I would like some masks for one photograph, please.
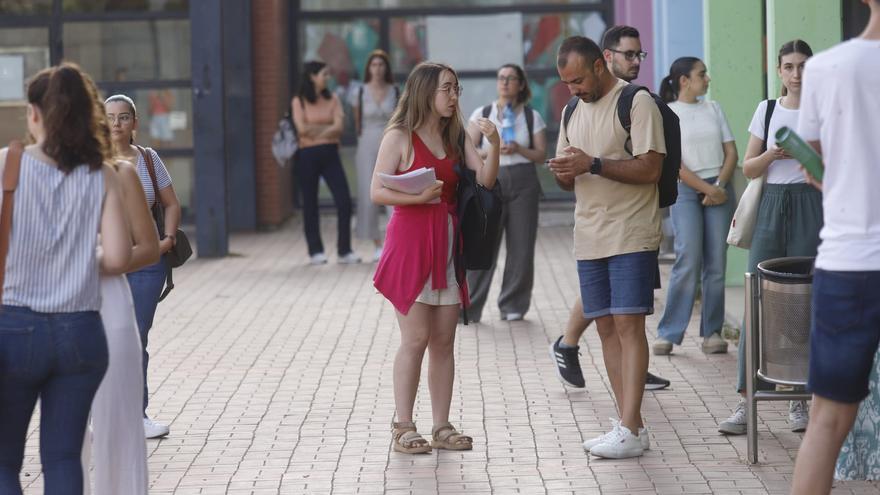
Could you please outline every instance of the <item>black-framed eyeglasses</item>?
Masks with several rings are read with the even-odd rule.
[[[647,57],[648,53],[644,51],[632,51],[634,50],[627,51],[623,51],[612,49],[608,50],[615,53],[622,54],[625,58],[625,59],[629,61],[634,61],[637,57],[640,61],[644,61]]]
[[[463,92],[463,87],[459,85],[449,85],[441,87],[436,91],[446,92],[449,97],[456,96],[460,97]]]
[[[513,82],[518,82],[522,79],[518,76],[513,75],[515,76],[498,76],[496,80],[500,83],[505,84]]]

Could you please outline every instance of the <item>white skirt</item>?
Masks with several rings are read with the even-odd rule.
[[[460,291],[456,279],[453,252],[454,237],[453,222],[452,216],[448,214],[448,238],[446,271],[447,289],[432,289],[432,277],[430,273],[426,282],[422,290],[415,301],[428,305],[434,306],[455,305],[461,303]]]
[[[100,312],[104,327],[108,346],[109,364],[92,404],[91,414],[92,450],[94,465],[94,494],[99,495],[113,495],[117,494],[146,495],[148,488],[146,446],[143,425],[143,401],[142,352],[131,293],[125,276],[101,276],[102,305]],[[88,474],[88,456],[84,456],[84,474]],[[88,449],[88,430],[84,450]],[[88,488],[88,477],[83,477]]]

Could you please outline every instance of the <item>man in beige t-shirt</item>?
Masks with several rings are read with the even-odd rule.
[[[602,344],[606,367],[621,415],[621,422],[589,449],[591,453],[600,457],[623,458],[642,455],[644,447],[638,433],[643,426],[640,410],[648,360],[648,348],[645,333],[645,315],[653,313],[653,293],[656,269],[656,254],[661,238],[657,183],[661,174],[665,145],[661,115],[651,96],[643,90],[634,96],[631,114],[631,129],[628,134],[617,119],[617,102],[626,82],[615,77],[608,69],[599,46],[587,38],[576,36],[565,39],[558,52],[558,72],[571,93],[580,99],[567,126],[561,126],[556,158],[550,160],[550,167],[561,187],[574,190],[576,196],[574,252],[578,267],[585,318],[595,319]]]

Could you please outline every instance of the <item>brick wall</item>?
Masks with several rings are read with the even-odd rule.
[[[288,13],[287,0],[257,0],[252,2],[253,42],[253,72],[255,143],[256,151],[257,223],[260,228],[269,229],[276,227],[292,214],[291,191],[291,167],[279,168],[271,153],[271,141],[279,120],[289,104],[288,43]]]

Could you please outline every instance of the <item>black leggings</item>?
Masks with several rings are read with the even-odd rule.
[[[295,160],[294,173],[302,195],[304,228],[308,246],[309,255],[325,252],[321,238],[318,199],[319,178],[323,177],[332,195],[337,211],[337,251],[339,255],[345,255],[351,252],[351,226],[352,204],[351,197],[339,154],[338,144],[325,144],[299,149]]]

